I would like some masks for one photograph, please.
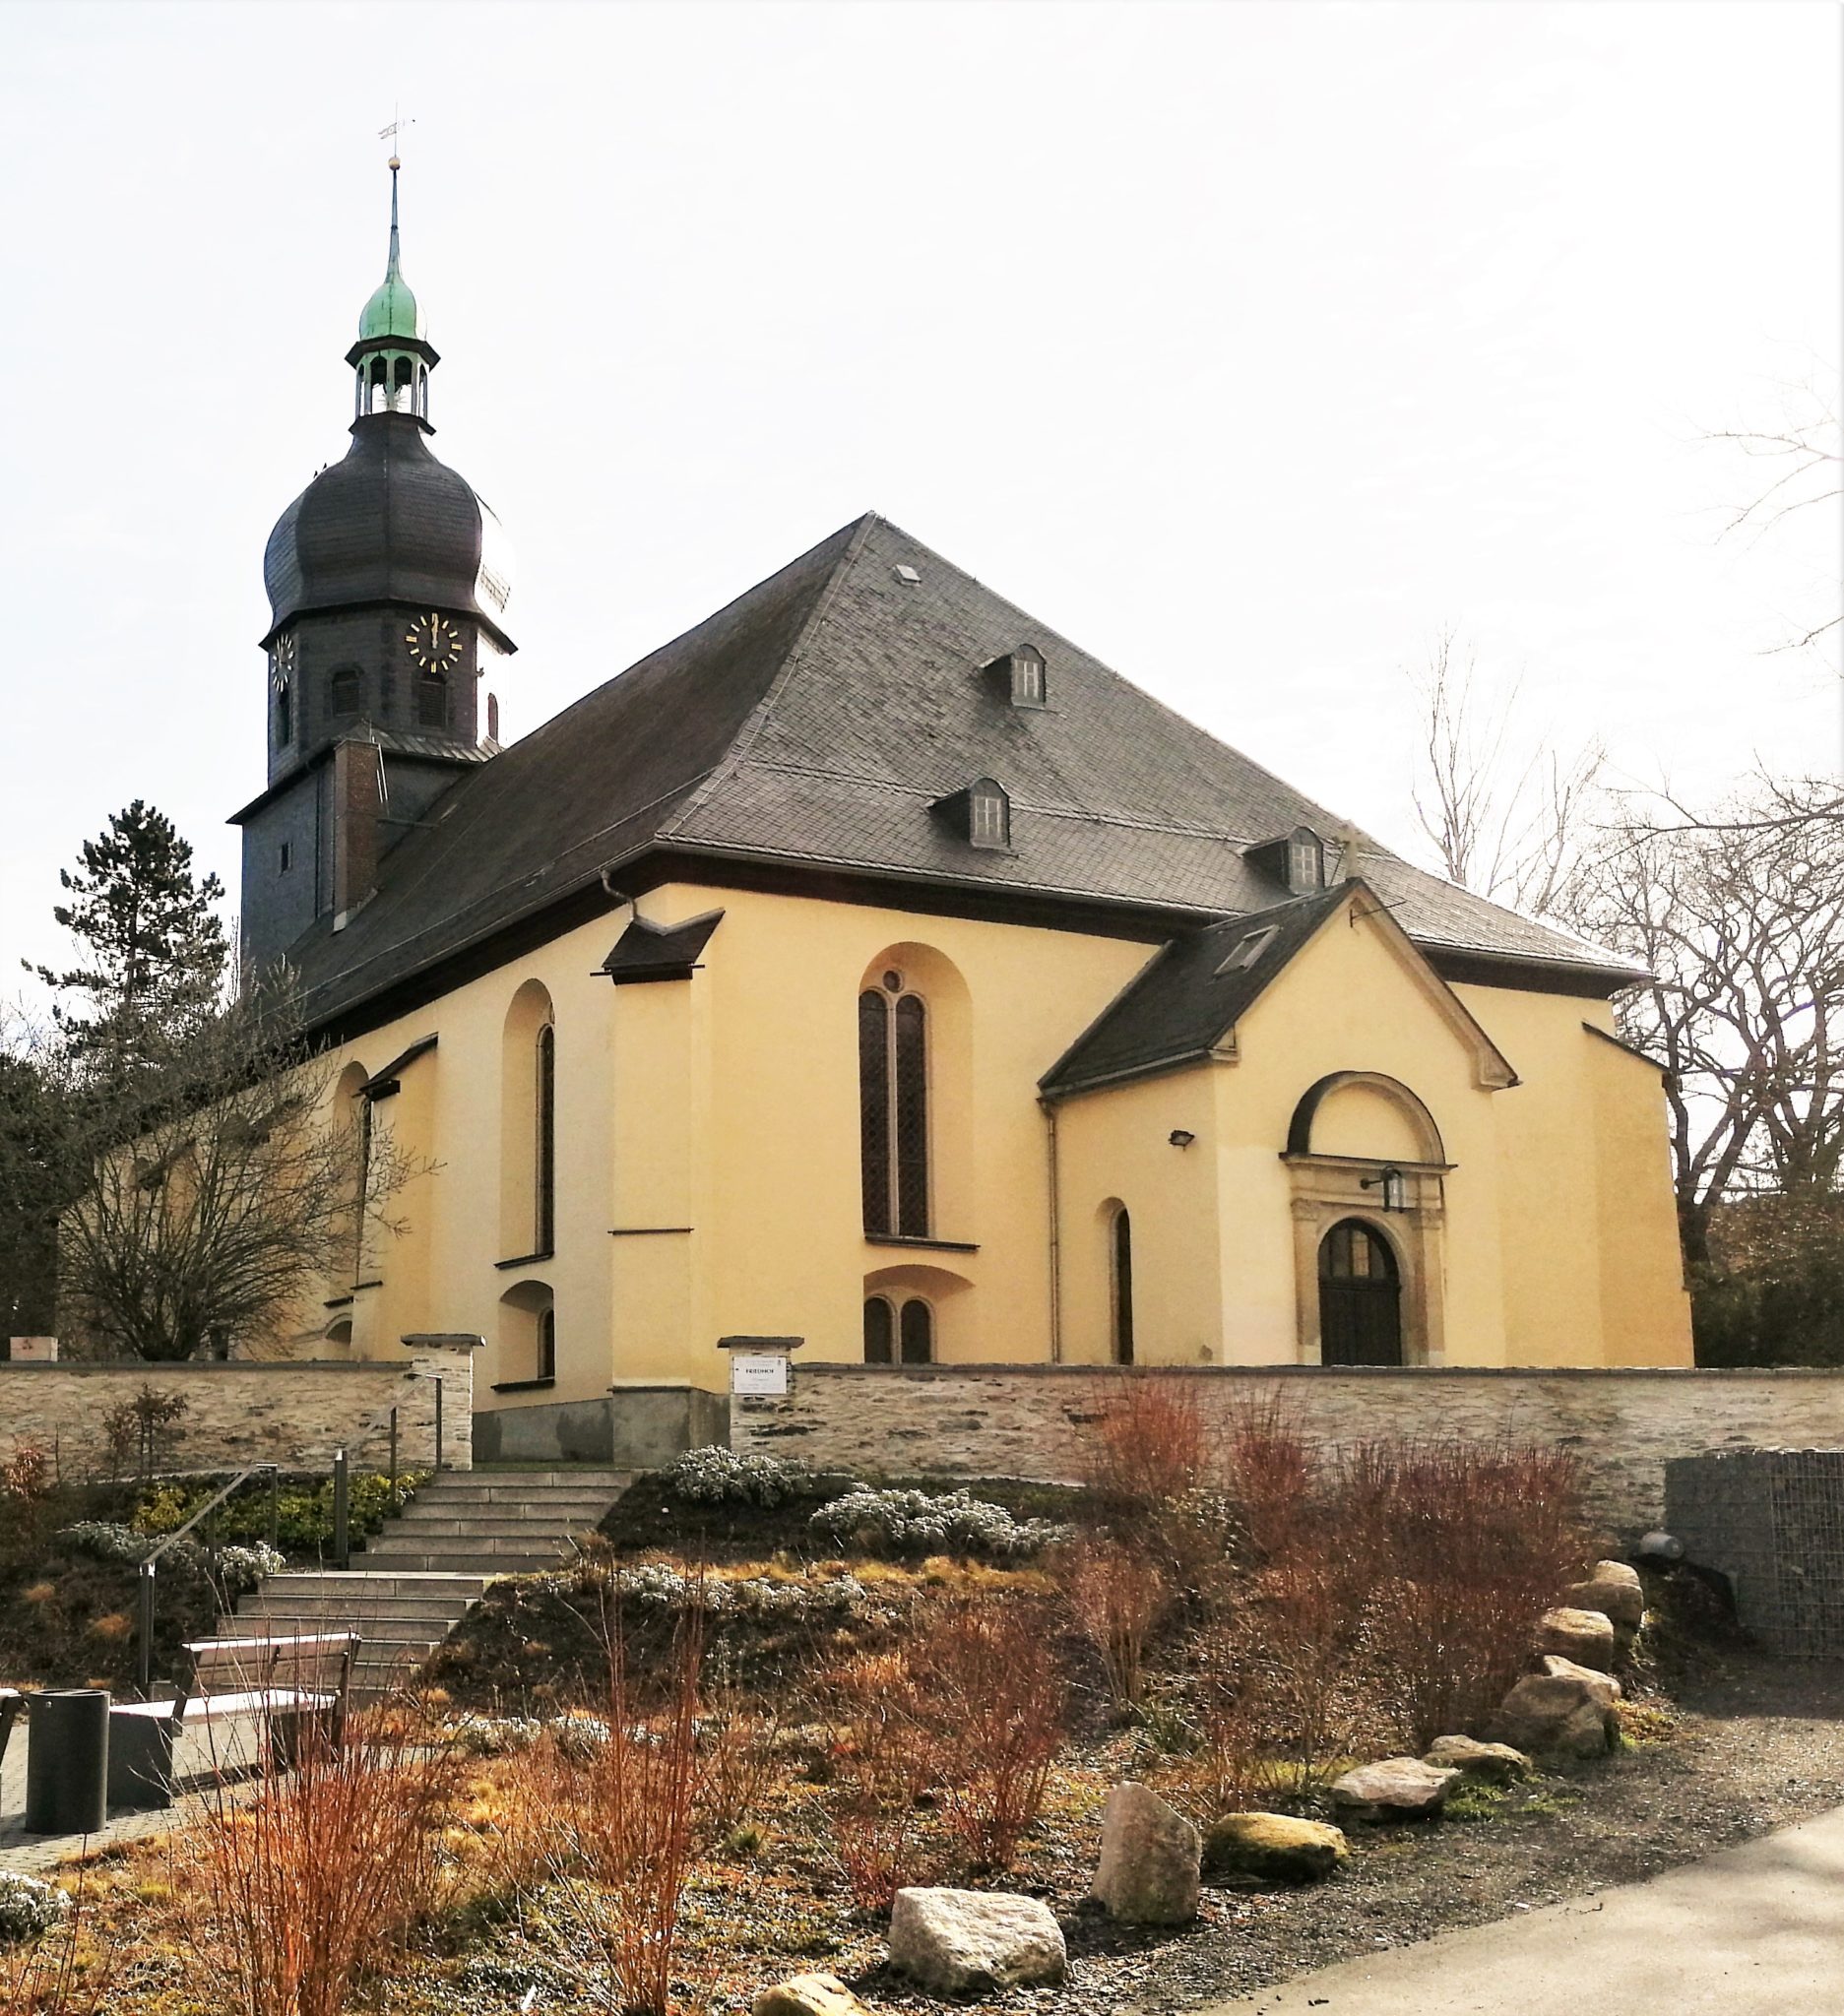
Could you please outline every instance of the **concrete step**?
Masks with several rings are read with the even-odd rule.
[[[461,1596],[437,1597],[398,1596],[357,1591],[334,1595],[305,1597],[270,1592],[248,1597],[239,1605],[236,1615],[330,1617],[350,1616],[359,1619],[384,1616],[427,1618],[436,1625],[465,1613],[476,1599]]]
[[[379,1596],[441,1598],[477,1600],[485,1592],[486,1576],[482,1571],[419,1570],[402,1565],[379,1572],[323,1570],[280,1573],[265,1579],[260,1592],[264,1599],[327,1596],[362,1596],[364,1601],[375,1601]]]
[[[443,1641],[451,1625],[466,1614],[465,1610],[447,1619],[342,1614],[302,1618],[258,1612],[242,1612],[224,1621],[225,1635],[246,1639],[282,1634],[294,1623],[310,1624],[317,1630],[356,1629],[363,1647],[377,1644],[430,1647]]]
[[[493,1543],[467,1548],[463,1551],[423,1550],[405,1549],[390,1556],[392,1567],[416,1572],[452,1572],[485,1576],[535,1572],[559,1566],[564,1557],[556,1550],[521,1550],[513,1543]],[[489,1544],[495,1550],[488,1553]]]
[[[442,1492],[426,1498],[413,1498],[385,1529],[385,1533],[429,1518],[544,1518],[562,1526],[594,1526],[616,1500],[612,1498],[586,1498],[577,1492],[532,1495],[525,1492]]]
[[[572,1531],[589,1531],[588,1527],[573,1528],[570,1522],[541,1516],[518,1517],[494,1510],[441,1517],[433,1508],[426,1516],[413,1522],[407,1518],[392,1527],[366,1549],[367,1558],[375,1557],[381,1547],[400,1542],[423,1546],[430,1538],[445,1538],[461,1535],[489,1539],[520,1539],[539,1544],[562,1539]]]
[[[538,1470],[477,1468],[464,1472],[444,1472],[428,1481],[418,1495],[433,1491],[467,1491],[493,1488],[565,1488],[584,1492],[604,1491],[613,1496],[629,1484],[637,1473],[593,1468]]]
[[[373,1544],[364,1557],[366,1565],[394,1573],[405,1554],[473,1552],[484,1557],[505,1553],[544,1553],[547,1557],[565,1549],[569,1536],[548,1528],[514,1527],[507,1531],[456,1527],[455,1533],[425,1529],[400,1530]]]

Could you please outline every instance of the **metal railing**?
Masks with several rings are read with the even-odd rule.
[[[145,1699],[151,1689],[156,1580],[159,1559],[204,1522],[209,1569],[215,1576],[218,1550],[217,1516],[220,1507],[254,1477],[266,1477],[269,1496],[267,1530],[269,1546],[276,1547],[279,1535],[279,1466],[268,1462],[245,1469],[205,1502],[183,1525],[162,1539],[138,1565],[137,1676],[140,1693]]]

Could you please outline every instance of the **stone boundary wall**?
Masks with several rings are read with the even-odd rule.
[[[1222,1418],[1237,1402],[1277,1393],[1299,1410],[1308,1433],[1335,1444],[1387,1435],[1531,1443],[1570,1449],[1584,1466],[1589,1509],[1609,1534],[1624,1540],[1664,1523],[1666,1461],[1727,1448],[1844,1448],[1844,1371],[1779,1370],[1229,1367],[1144,1368],[1131,1372],[1092,1366],[967,1366],[882,1367],[795,1362],[789,1397],[732,1399],[731,1445],[739,1452],[795,1456],[819,1467],[896,1475],[1007,1476],[1052,1480],[1079,1475],[1078,1432],[1113,1384],[1124,1378],[1174,1380],[1191,1388],[1207,1417]]]
[[[59,1470],[68,1481],[108,1474],[103,1416],[147,1387],[183,1396],[190,1405],[175,1426],[162,1469],[220,1472],[272,1461],[286,1470],[325,1471],[342,1445],[354,1469],[383,1471],[388,1465],[390,1410],[397,1408],[400,1469],[431,1469],[435,1461],[435,1374],[443,1379],[443,1459],[448,1469],[472,1466],[473,1364],[470,1352],[442,1350],[397,1361],[237,1360],[156,1364],[141,1362],[0,1363],[0,1459],[25,1442],[56,1450]]]

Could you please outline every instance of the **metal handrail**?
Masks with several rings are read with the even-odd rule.
[[[152,1678],[155,1582],[160,1557],[204,1521],[212,1521],[207,1542],[211,1563],[216,1564],[216,1513],[221,1506],[254,1477],[267,1474],[269,1492],[269,1544],[276,1546],[279,1531],[279,1466],[271,1462],[247,1467],[204,1503],[184,1524],[159,1542],[138,1565],[137,1676],[139,1690],[144,1699],[149,1695]]]

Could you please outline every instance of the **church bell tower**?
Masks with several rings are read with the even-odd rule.
[[[277,521],[263,558],[272,623],[260,643],[266,655],[266,790],[232,818],[243,830],[242,916],[244,972],[266,968],[317,923],[342,930],[378,885],[394,844],[460,776],[497,753],[496,673],[515,646],[503,626],[511,574],[503,532],[492,512],[460,475],[437,460],[430,447],[430,379],[440,357],[427,339],[423,313],[401,269],[398,158],[392,157],[388,267],[360,315],[357,340],[345,358],[353,373],[352,443],[342,460],[324,469]]]

